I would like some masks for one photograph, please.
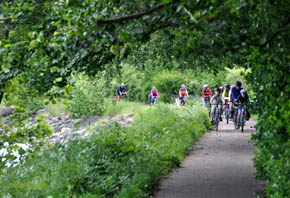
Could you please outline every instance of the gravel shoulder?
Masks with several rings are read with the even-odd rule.
[[[237,130],[233,130],[234,127],[232,123],[227,124],[222,121],[219,132],[211,131],[204,135],[196,145],[193,152],[185,159],[181,165],[181,167],[175,170],[165,179],[161,183],[158,191],[156,192],[154,197],[159,198],[250,198],[255,197],[256,192],[263,188],[263,182],[255,180],[254,176],[255,172],[255,169],[252,162],[254,147],[251,142],[251,134],[255,132],[254,126],[255,122],[252,120],[246,123],[244,134]]]

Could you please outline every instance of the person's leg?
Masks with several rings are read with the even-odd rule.
[[[202,99],[202,103],[203,107],[206,107],[205,99],[203,97]]]

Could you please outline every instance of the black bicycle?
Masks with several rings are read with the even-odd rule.
[[[181,106],[185,106],[185,97],[179,97],[179,102]]]

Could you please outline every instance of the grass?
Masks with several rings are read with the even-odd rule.
[[[131,112],[137,113],[141,112],[149,108],[149,106],[142,103],[133,102],[123,101],[114,101],[106,106],[106,108],[103,114],[104,116],[111,117],[117,117],[126,114],[133,113]]]
[[[251,119],[255,120],[256,122],[258,119],[258,114],[251,114]]]
[[[57,116],[62,115],[65,111],[65,100],[63,99],[59,99],[54,102],[56,103],[50,103],[45,106],[45,107],[48,111],[49,114],[53,116]]]
[[[183,108],[162,104],[151,107],[146,107],[141,104],[130,105],[126,102],[125,104],[117,103],[113,110],[107,112],[107,115],[116,114],[116,109],[120,109],[124,112],[130,112],[133,110],[139,112],[135,119],[133,124],[128,127],[121,127],[117,124],[112,125],[105,128],[100,131],[96,128],[91,129],[92,135],[90,138],[74,138],[65,145],[58,144],[39,153],[35,153],[33,157],[27,159],[26,162],[15,168],[2,170],[0,177],[0,197],[27,197],[31,198],[36,197],[77,197],[90,198],[94,197],[103,198],[116,197],[121,198],[140,197],[149,197],[152,188],[164,175],[168,174],[173,167],[178,166],[183,159],[186,153],[192,148],[192,144],[208,129],[210,122],[206,110],[198,106]]]

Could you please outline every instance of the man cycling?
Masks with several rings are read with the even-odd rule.
[[[187,97],[189,96],[188,93],[188,92],[185,85],[183,84],[180,89],[179,92],[179,99],[180,103],[183,99],[184,102],[184,105],[186,105]]]
[[[122,83],[117,89],[117,95],[119,100],[121,96],[122,98],[123,95],[127,95],[126,88],[125,90],[125,85]]]
[[[240,94],[240,91],[243,89],[242,84],[239,80],[238,82],[237,80],[236,85],[232,86],[232,88],[230,92],[230,98],[231,102],[230,106],[231,110],[231,118],[233,118],[234,111],[234,107],[233,106]]]
[[[245,89],[243,89],[239,92],[242,93],[238,96],[237,101],[238,104],[240,104],[242,105],[238,107],[241,108],[243,106],[247,106],[249,103],[250,102],[249,97],[247,93],[247,90]],[[247,110],[245,118],[247,120],[249,120],[250,116],[250,113],[247,111],[249,110]]]
[[[150,103],[151,105],[157,102],[157,98],[160,97],[160,96],[156,87],[154,86],[153,86],[148,96],[149,98]]]
[[[220,88],[215,88],[215,95],[211,98],[210,103],[211,105],[212,103],[211,114],[211,123],[214,124],[214,116],[216,108],[219,108],[219,118],[221,122],[222,120],[222,106],[224,102],[224,101],[221,95],[220,94],[221,91]]]
[[[207,84],[205,84],[204,86],[203,84],[202,97],[202,102],[204,107],[207,107],[207,104],[205,103],[209,103],[210,99],[211,99],[212,95],[211,89],[209,88]]]

